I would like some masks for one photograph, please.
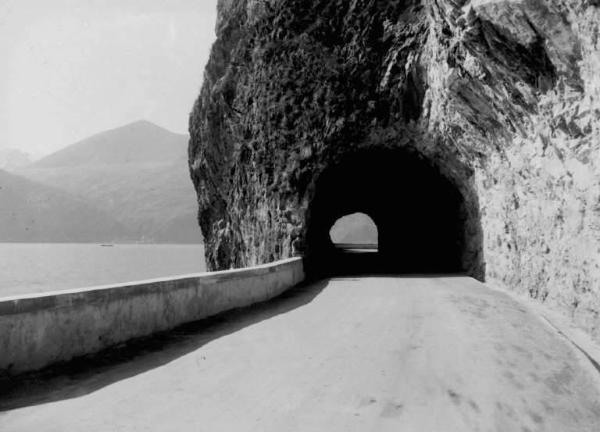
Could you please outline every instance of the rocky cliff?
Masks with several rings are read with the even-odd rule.
[[[495,279],[534,298],[559,306],[581,325],[600,339],[600,8],[598,0],[220,0],[216,42],[205,72],[204,84],[190,118],[189,164],[198,195],[200,224],[205,240],[208,267],[215,269],[251,265],[297,254],[323,258],[323,231],[346,212],[366,211],[379,227],[380,247],[412,250],[401,258],[441,263],[450,256],[459,257],[453,265],[478,278]]]

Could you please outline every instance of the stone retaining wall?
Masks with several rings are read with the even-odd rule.
[[[269,264],[237,270],[231,270],[123,284],[32,295],[15,296],[0,299],[0,374],[10,375],[39,369],[52,364],[95,352],[130,339],[170,329],[181,324],[205,318],[231,309],[243,307],[275,297],[304,280],[304,270],[301,258],[293,258]]]

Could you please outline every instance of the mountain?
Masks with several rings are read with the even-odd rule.
[[[0,169],[8,171],[12,171],[26,166],[31,164],[32,160],[32,156],[27,153],[17,149],[11,148],[2,148],[0,151]]]
[[[52,242],[87,241],[100,241],[111,242],[118,238],[123,239],[129,238],[128,229],[115,219],[90,205],[84,201],[71,196],[67,193],[26,179],[22,177],[0,170],[0,242],[21,241]]]
[[[74,144],[46,157],[19,171],[20,174],[32,180],[57,188],[86,201],[102,212],[110,215],[132,232],[135,240],[145,242],[186,243],[198,243],[202,241],[196,218],[197,211],[196,196],[189,175],[187,164],[187,136],[173,133],[147,121],[139,121],[128,125],[97,134]]]
[[[117,165],[137,166],[145,164],[164,164],[187,160],[187,136],[171,132],[145,120],[142,120],[117,128],[96,134],[56,152],[36,162],[33,166],[37,168],[65,168],[97,166],[106,165],[112,166]]]

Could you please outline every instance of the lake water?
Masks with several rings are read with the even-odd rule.
[[[0,243],[0,297],[12,295],[43,292],[127,282],[201,272],[205,271],[204,251],[202,245],[127,245],[117,244],[108,248],[97,244],[66,244]]]

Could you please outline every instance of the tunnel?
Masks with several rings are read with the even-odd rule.
[[[443,274],[466,273],[475,266],[471,261],[480,255],[476,249],[480,249],[479,239],[470,239],[476,232],[478,214],[465,201],[463,192],[456,181],[443,174],[439,166],[416,152],[405,149],[370,149],[342,157],[322,171],[315,184],[314,196],[309,206],[307,218],[307,270],[314,275],[370,273],[415,274]],[[340,247],[332,242],[330,234],[333,225],[341,218],[356,213],[363,213],[371,218],[377,229],[377,251]]]

